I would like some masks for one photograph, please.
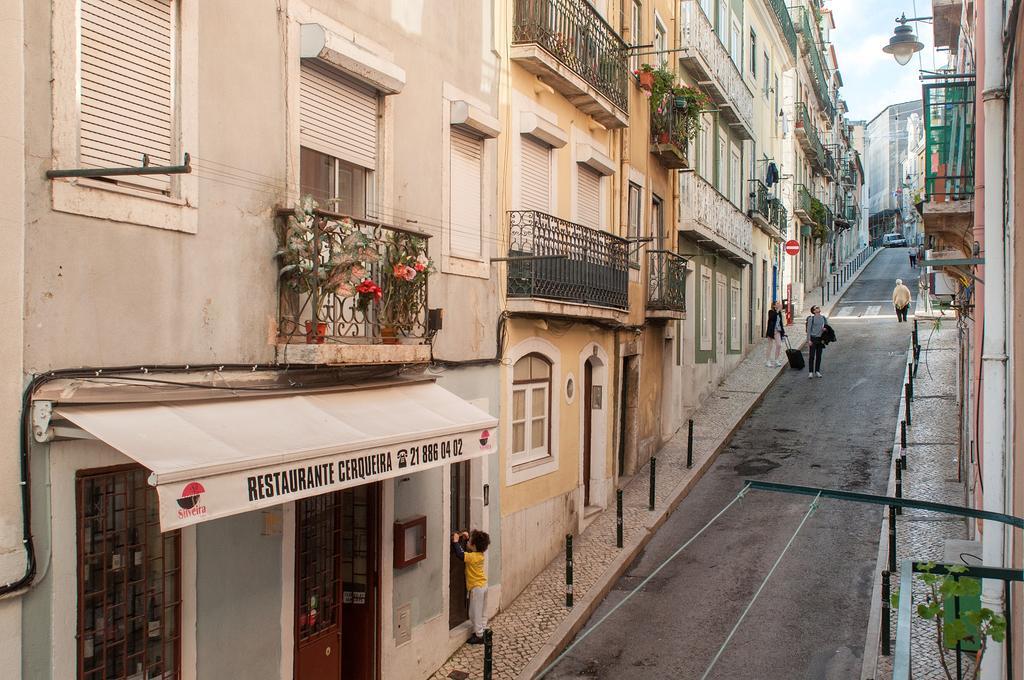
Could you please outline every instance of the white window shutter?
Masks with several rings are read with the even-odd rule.
[[[450,248],[452,254],[473,257],[480,257],[482,247],[482,204],[482,140],[456,128],[451,128],[450,174]]]
[[[313,60],[303,60],[300,69],[300,145],[372,170],[376,167],[378,130],[378,91]]]
[[[123,167],[140,166],[143,154],[149,155],[151,165],[172,165],[175,39],[173,0],[81,0],[81,17],[79,42],[81,89],[80,132],[80,162],[83,167]],[[120,181],[165,191],[170,189],[170,179],[167,175],[129,176]]]
[[[600,186],[601,176],[595,171],[585,165],[577,164],[577,217],[580,224],[596,229],[600,229]]]
[[[534,210],[550,214],[551,155],[550,148],[526,136],[521,136],[520,210]]]

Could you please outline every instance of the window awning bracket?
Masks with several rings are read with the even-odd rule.
[[[183,164],[174,166],[149,166],[149,155],[143,154],[141,167],[91,168],[82,168],[51,170],[46,171],[45,176],[50,179],[74,177],[79,178],[147,175],[180,174],[186,174],[191,173],[191,163],[190,154],[186,152],[183,157]]]

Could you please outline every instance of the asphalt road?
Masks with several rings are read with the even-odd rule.
[[[898,324],[890,300],[895,278],[905,279],[916,298],[916,272],[910,269],[905,248],[880,252],[841,300],[831,321],[839,340],[824,351],[821,379],[808,380],[806,371],[786,371],[737,431],[727,448],[607,596],[588,627],[622,599],[736,495],[746,478],[884,494],[911,323]],[[604,623],[589,634],[547,677],[613,680],[699,680],[798,525],[812,498],[752,490]],[[850,680],[859,678],[870,604],[882,508],[824,499],[801,532],[707,678],[737,680]]]

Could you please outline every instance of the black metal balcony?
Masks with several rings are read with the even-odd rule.
[[[509,237],[507,294],[509,298],[537,298],[569,303],[607,307],[624,310],[628,308],[628,284],[629,278],[628,241],[612,234],[580,225],[537,211],[510,211],[509,216]]]
[[[750,198],[750,216],[755,219],[759,218],[766,222],[768,221],[770,212],[769,202],[770,198],[769,191],[766,185],[759,180],[755,179],[749,180],[750,188],[749,196]]]
[[[685,298],[686,266],[687,260],[674,252],[663,250],[649,250],[648,255],[648,285],[647,306],[648,310],[685,313],[686,309]]]
[[[628,93],[627,44],[588,2],[581,0],[515,0],[515,9],[512,42],[514,46],[536,44],[593,88],[622,112],[616,117],[613,112],[596,111],[594,115],[600,119],[608,119],[614,127],[624,126],[629,104]],[[534,56],[513,54],[513,59],[520,59],[525,67],[541,76],[558,90],[570,98],[587,97],[585,92],[579,92],[575,85],[556,73],[552,73]],[[582,103],[582,109],[590,113],[588,104]],[[600,102],[594,102],[598,109],[604,109]]]
[[[785,238],[788,226],[788,213],[780,198],[773,198],[769,200],[769,223],[778,231],[781,238]]]
[[[685,108],[677,105],[674,97],[668,97],[664,105],[664,112],[652,111],[651,116],[651,134],[652,138],[651,151],[667,169],[684,169],[689,167],[688,156],[688,141],[686,137],[685,118]]]

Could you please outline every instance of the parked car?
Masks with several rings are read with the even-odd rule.
[[[892,233],[883,235],[882,246],[887,248],[894,247],[908,247],[908,241],[903,235],[895,233]]]

